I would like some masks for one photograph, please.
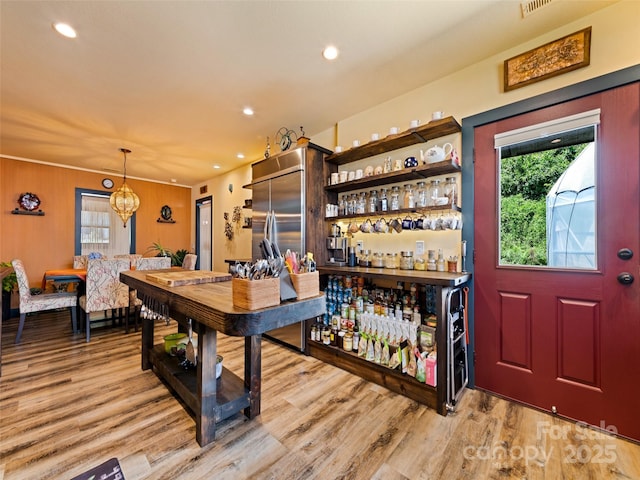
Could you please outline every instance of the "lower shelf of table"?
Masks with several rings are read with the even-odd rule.
[[[338,348],[310,340],[307,344],[311,356],[359,376],[364,379],[385,387],[394,392],[405,396],[413,400],[432,408],[442,415],[446,415],[446,409],[443,400],[439,401],[437,388],[417,381],[412,377],[382,365],[371,362],[357,356],[357,354],[351,353]]]
[[[150,360],[157,375],[163,379],[197,416],[199,414],[201,402],[198,393],[196,369],[185,369],[180,366],[176,358],[168,355],[164,350],[164,346],[161,344],[154,346],[150,353]],[[215,412],[202,412],[207,415],[214,414],[215,422],[223,420],[248,407],[250,403],[250,393],[243,380],[224,367],[222,373],[216,384],[216,403]]]

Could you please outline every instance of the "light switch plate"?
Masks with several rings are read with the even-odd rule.
[[[358,240],[356,243],[356,250],[359,252],[363,251],[364,247],[364,242],[362,240]]]
[[[423,255],[425,246],[424,241],[420,240],[418,241],[416,241],[416,255]]]

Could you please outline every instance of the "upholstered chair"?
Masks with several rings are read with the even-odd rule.
[[[123,254],[121,255],[114,255],[115,260],[116,259],[127,259],[131,262],[130,263],[132,269],[136,269],[138,261],[143,257],[141,254]]]
[[[190,270],[195,270],[198,256],[195,254],[186,254],[183,260],[182,267],[183,269]]]
[[[137,270],[152,270],[167,269],[171,268],[171,257],[145,257],[138,260],[137,266]]]
[[[19,288],[20,303],[19,307],[20,317],[18,331],[16,336],[15,343],[19,343],[21,338],[27,313],[31,313],[62,308],[69,308],[71,313],[72,329],[74,333],[77,331],[76,308],[77,304],[77,296],[75,292],[54,293],[48,294],[32,295],[30,289],[28,278],[22,261],[18,259],[14,259],[11,263],[16,274]]]
[[[86,255],[75,255],[74,257],[73,264],[73,268],[76,269],[86,269],[88,264],[88,256]]]
[[[114,259],[112,260],[93,260],[88,262],[86,282],[86,291],[85,295],[81,296],[78,302],[85,315],[86,337],[86,341],[90,342],[90,315],[92,312],[127,309],[126,315],[128,315],[129,301],[129,287],[120,281],[120,272],[130,270],[130,262],[126,259]]]

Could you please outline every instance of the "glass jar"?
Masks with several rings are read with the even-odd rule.
[[[419,207],[428,207],[428,192],[424,181],[417,182],[416,201],[416,205]]]
[[[457,205],[458,201],[458,192],[457,181],[456,177],[446,177],[445,191],[445,195],[448,199],[448,205],[453,206]]]
[[[437,180],[433,180],[430,182],[429,197],[429,206],[433,206],[437,205],[437,199],[441,196],[440,193],[440,180],[435,179]]]
[[[390,210],[392,211],[399,210],[400,208],[400,194],[399,187],[397,186],[393,186],[392,188],[390,206]]]
[[[384,254],[381,252],[376,252],[373,254],[372,261],[372,267],[383,268],[385,265],[385,261]]]
[[[366,192],[360,192],[360,193],[357,200],[355,213],[358,214],[362,214],[366,213],[366,205],[367,201],[366,196]]]
[[[371,190],[369,195],[368,208],[368,212],[371,213],[375,213],[378,209],[378,192],[375,190]]]
[[[436,259],[435,252],[434,250],[430,250],[428,251],[427,270],[430,271],[436,271],[437,266],[436,263]]]
[[[400,261],[400,269],[403,270],[413,270],[414,268],[414,264],[413,251],[403,251],[401,252]]]
[[[371,267],[371,263],[372,259],[370,250],[363,250],[359,259],[359,266],[362,267]]]
[[[405,184],[404,187],[403,204],[403,208],[409,208],[407,209],[415,208],[415,204],[414,187],[412,184]]]
[[[347,205],[347,215],[352,215],[356,213],[357,197],[355,193],[352,193],[349,198],[349,201]]]
[[[387,188],[382,188],[380,192],[379,201],[378,199],[379,209],[380,211],[385,212],[389,209],[387,193]]]
[[[444,272],[446,269],[446,263],[441,249],[439,249],[438,253],[438,257],[436,263],[436,270],[439,272]]]
[[[339,215],[343,216],[347,215],[347,211],[348,197],[345,193],[341,198],[339,202],[339,206],[338,211],[339,209]]]
[[[394,269],[399,267],[399,262],[397,253],[387,253],[385,260],[385,268]]]
[[[422,271],[426,270],[426,263],[424,257],[421,255],[417,255],[414,262],[414,269],[417,270]]]

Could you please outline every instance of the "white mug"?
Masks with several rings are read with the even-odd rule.
[[[372,141],[376,141],[379,140],[379,135],[378,133],[375,133],[371,134],[371,139]]]
[[[331,184],[334,185],[339,183],[340,181],[340,177],[339,173],[335,172],[336,173],[331,173]]]
[[[363,169],[357,169],[355,172],[355,179],[362,179],[363,177]]]
[[[343,183],[347,181],[348,177],[348,171],[341,171],[339,172],[340,178],[340,183]]]
[[[410,128],[417,128],[419,124],[419,121],[417,120],[411,120],[410,124]]]
[[[353,140],[352,144],[354,148],[355,147],[358,147],[360,144],[359,140]]]
[[[348,174],[348,181],[353,181],[356,177],[356,172],[354,171],[349,171]]]
[[[335,152],[338,153],[342,152],[342,146],[336,146],[335,148]]]
[[[392,135],[398,134],[398,128],[396,127],[392,127],[391,126],[389,134],[390,133]]]
[[[432,114],[432,120],[438,120],[443,118],[444,114],[444,112],[442,111],[434,111]]]

